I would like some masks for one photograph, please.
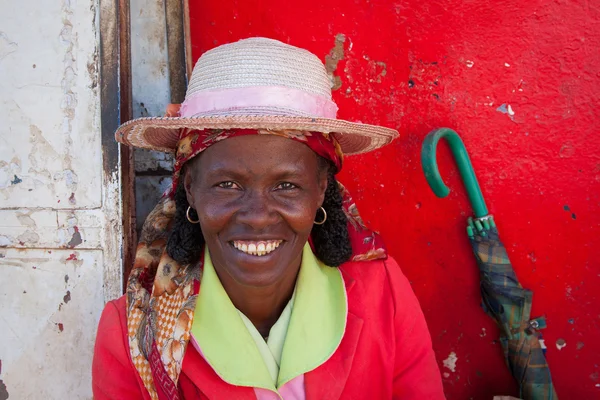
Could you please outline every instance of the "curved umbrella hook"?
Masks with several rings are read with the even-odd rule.
[[[463,142],[458,134],[454,131],[448,128],[442,128],[433,131],[428,134],[425,139],[422,147],[421,158],[422,166],[428,183],[435,195],[441,198],[445,197],[449,194],[450,190],[443,181],[439,172],[436,156],[437,146],[440,139],[445,139],[448,143],[455,159],[474,212],[476,218],[482,218],[488,216],[488,210],[475,174],[469,157]]]

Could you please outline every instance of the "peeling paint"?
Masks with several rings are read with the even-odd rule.
[[[18,183],[22,183],[22,178],[17,175],[22,173],[21,164],[19,157],[14,157],[9,163],[0,159],[0,190],[8,188]]]
[[[0,175],[0,274],[13,285],[0,285],[0,338],[3,366],[0,387],[0,400],[16,398],[91,398],[90,376],[79,372],[90,370],[97,322],[107,297],[115,298],[119,294],[113,287],[121,287],[121,281],[114,270],[120,271],[120,227],[112,227],[120,224],[120,178],[110,172],[104,177],[102,144],[101,109],[98,64],[100,38],[98,27],[101,2],[106,9],[106,2],[61,0],[57,2],[21,2],[8,13],[0,14],[0,83],[2,90],[0,105]],[[36,371],[36,379],[30,379],[30,371]],[[76,245],[77,252],[65,248]],[[72,253],[75,257],[65,262]]]
[[[10,182],[12,184],[10,185],[15,185],[20,183],[22,182],[22,178],[21,180],[17,175],[14,175],[14,179]]]
[[[343,34],[338,34],[335,36],[334,47],[330,51],[328,55],[325,56],[325,67],[330,79],[331,85],[332,90],[336,90],[342,87],[342,82],[340,76],[335,74],[338,64],[344,57],[344,44],[346,40],[346,36]]]
[[[458,358],[455,352],[451,352],[447,358],[443,361],[443,366],[453,372],[455,372],[456,368],[456,365]]]
[[[4,380],[0,379],[0,400],[7,400],[9,397],[9,395],[7,387],[3,381]]]
[[[495,110],[501,113],[506,114],[508,115],[510,119],[514,121],[515,113],[510,104],[502,104]]]
[[[370,83],[381,83],[383,78],[387,75],[387,65],[385,62],[372,60],[367,56],[365,55],[363,58],[368,61],[369,76],[368,81]]]
[[[561,338],[559,338],[556,342],[556,347],[559,351],[563,349],[567,344],[565,340]]]
[[[79,245],[83,242],[82,239],[81,235],[78,228],[75,225],[73,235],[71,239],[67,245],[68,248],[73,248]]]
[[[29,230],[27,230],[22,234],[18,236],[17,236],[16,240],[22,245],[26,245],[31,246],[36,244],[39,242],[40,238],[39,234],[33,231]]]
[[[5,400],[9,398],[9,396],[7,388],[2,379],[1,378],[0,380],[0,400]],[[0,379],[1,377],[2,375],[2,360],[0,360]]]
[[[27,213],[17,212],[16,215],[19,222],[23,225],[30,227],[36,227],[36,223],[35,222],[31,217],[31,212]]]

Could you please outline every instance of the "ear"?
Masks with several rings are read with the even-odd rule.
[[[195,202],[194,201],[194,197],[192,189],[193,178],[192,175],[188,169],[186,168],[183,172],[182,176],[187,200],[190,206],[191,204],[192,208],[194,208],[193,206]]]

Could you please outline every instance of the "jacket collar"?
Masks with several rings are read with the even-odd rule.
[[[325,266],[316,259],[307,244],[303,253],[303,261],[298,277],[296,298],[284,347],[278,382],[278,387],[298,376],[310,371],[324,369],[327,374],[338,377],[337,381],[344,383],[350,369],[351,359],[347,363],[347,357],[337,361],[336,350],[342,343],[345,351],[353,354],[363,321],[347,314],[347,290],[353,286],[353,280],[343,280],[339,269]],[[220,378],[232,385],[257,387],[274,390],[270,376],[251,337],[219,281],[208,254],[206,252],[204,270],[192,328],[192,344],[196,339],[198,348],[190,346],[187,351],[195,353],[194,358],[201,352],[203,358]],[[201,390],[210,389],[197,366],[197,362],[186,362],[183,370]]]

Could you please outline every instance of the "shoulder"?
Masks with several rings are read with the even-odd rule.
[[[99,325],[99,329],[107,329],[114,328],[123,324],[123,322],[126,326],[126,296],[124,295],[117,299],[110,301],[105,305],[100,321]]]
[[[408,280],[397,263],[391,256],[384,260],[380,260],[353,262],[348,262],[339,267],[347,288],[349,302],[356,302],[360,297],[360,302],[365,306],[386,308],[391,305],[391,311],[396,318],[399,313],[410,319],[420,312],[420,307]]]
[[[391,294],[400,296],[402,292],[407,290],[412,293],[409,283],[398,264],[391,256],[384,260],[349,262],[345,263],[339,267],[347,287],[350,286],[358,286],[361,290],[369,292],[376,290],[389,289]]]
[[[108,302],[105,306],[99,322],[96,340],[96,351],[103,349],[110,352],[121,351],[125,350],[121,344],[126,344],[127,327],[126,304],[126,298],[123,296],[115,300]]]

